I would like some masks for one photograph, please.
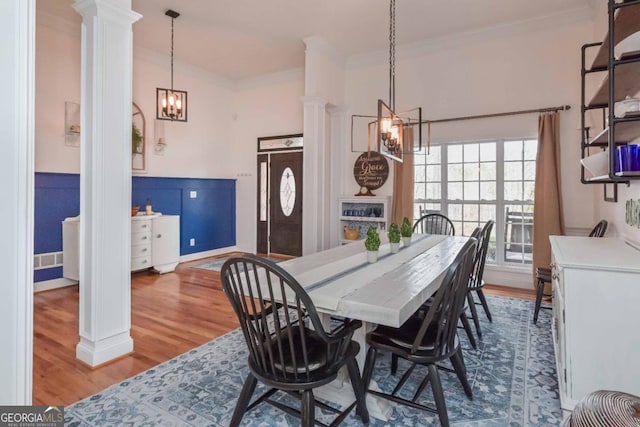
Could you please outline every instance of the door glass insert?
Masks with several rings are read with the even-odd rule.
[[[285,216],[289,216],[292,214],[295,203],[296,191],[295,182],[295,178],[293,172],[288,166],[283,172],[281,177],[280,184],[280,202],[281,208]]]
[[[260,221],[267,221],[267,162],[261,162],[260,165]]]

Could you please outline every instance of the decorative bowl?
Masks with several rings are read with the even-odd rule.
[[[608,173],[609,158],[607,150],[591,155],[581,160],[582,165],[591,173],[593,177],[605,175]]]
[[[640,110],[640,98],[634,98],[627,96],[624,100],[614,103],[614,116],[618,118],[625,117],[629,113],[635,113],[637,114]]]
[[[131,215],[132,217],[137,215],[140,209],[140,206],[132,206],[131,209]]]
[[[349,240],[357,240],[359,236],[359,230],[357,229],[352,228],[344,227],[344,234],[346,239]]]
[[[622,40],[614,47],[614,55],[616,59],[620,59],[624,55],[629,55],[637,53],[640,51],[640,31],[633,33]]]

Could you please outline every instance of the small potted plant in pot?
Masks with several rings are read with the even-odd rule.
[[[389,226],[388,236],[390,244],[390,253],[399,253],[399,243],[401,239],[400,229],[396,223],[391,223],[390,228]]]
[[[404,217],[403,220],[400,231],[402,238],[402,239],[404,246],[409,246],[411,243],[412,230],[412,226],[410,221],[408,217]]]
[[[377,261],[378,252],[380,244],[380,239],[377,230],[374,226],[370,226],[367,231],[366,239],[365,241],[365,245],[367,252],[367,258],[370,263],[373,263]]]

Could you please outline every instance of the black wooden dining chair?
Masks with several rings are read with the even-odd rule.
[[[337,414],[331,426],[340,424],[354,407],[364,423],[368,423],[369,417],[365,402],[365,391],[355,355],[359,352],[359,345],[351,339],[354,331],[362,325],[360,321],[348,320],[333,332],[325,332],[315,307],[308,294],[292,276],[272,261],[249,254],[230,258],[222,265],[221,274],[223,288],[239,320],[249,353],[248,361],[249,371],[234,411],[230,426],[238,426],[244,414],[262,402],[267,402],[289,414],[300,417],[304,427],[314,426],[315,405]],[[314,399],[313,389],[335,380],[339,371],[346,364],[356,401],[344,410],[340,411]],[[301,399],[301,411],[270,397],[280,390]],[[249,405],[258,380],[271,388]]]
[[[413,232],[441,235],[455,235],[455,227],[448,217],[439,213],[429,213],[420,217],[413,225]],[[468,318],[464,315],[461,315],[460,319],[463,327],[465,330],[470,343],[475,350],[477,346]],[[395,373],[397,366],[397,357],[392,357],[392,372]],[[424,304],[424,309],[428,309],[432,301],[430,300]],[[472,234],[471,237],[478,238],[478,235]]]
[[[536,270],[537,287],[536,292],[536,299],[533,319],[533,323],[537,325],[538,316],[540,309],[551,309],[551,306],[541,306],[544,295],[544,288],[546,283],[552,283],[552,272],[550,267],[537,267]],[[598,238],[603,237],[606,232],[609,223],[605,220],[600,220],[594,227],[589,234],[589,237],[594,237]]]
[[[485,284],[483,276],[490,238],[493,227],[495,223],[493,220],[489,220],[484,225],[478,239],[478,244],[474,260],[474,265],[468,287],[468,295],[467,295],[469,306],[479,339],[482,335],[478,315],[475,306],[476,304],[473,297],[473,291],[477,295],[488,319],[492,323],[492,318],[487,301],[482,289]]]
[[[466,377],[466,370],[457,333],[457,324],[464,307],[477,241],[469,238],[454,261],[448,269],[440,287],[429,309],[422,319],[414,316],[398,328],[380,326],[366,337],[369,348],[366,359],[363,377],[366,390],[371,379],[378,351],[385,351],[412,362],[411,367],[407,370],[391,393],[369,390],[368,393],[415,408],[437,413],[443,427],[449,425],[447,412],[437,364],[446,359],[450,360],[467,396],[472,399],[472,389]],[[428,373],[419,386],[411,399],[403,398],[398,394],[413,372],[416,365],[426,366]],[[436,408],[430,407],[418,402],[421,394],[430,382]]]
[[[442,214],[438,213],[428,213],[422,216],[413,224],[413,232],[441,235],[455,235],[455,227],[449,218]],[[477,344],[473,335],[469,321],[465,314],[461,318],[461,322],[465,330],[470,343],[475,350],[477,348]],[[395,372],[397,365],[397,358],[394,357],[392,361],[392,372]],[[427,301],[426,306],[430,305],[431,301]],[[473,233],[471,237],[478,238]]]
[[[448,217],[439,213],[430,213],[420,217],[419,219],[415,221],[412,231],[415,233],[429,234],[444,235],[455,235],[455,227]]]

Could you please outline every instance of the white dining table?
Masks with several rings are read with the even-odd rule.
[[[399,328],[425,302],[431,297],[440,286],[448,268],[469,238],[452,236],[414,234],[410,245],[401,247],[398,253],[392,254],[385,235],[379,250],[378,262],[368,263],[363,242],[359,241],[279,263],[281,267],[291,274],[309,294],[321,317],[326,330],[330,330],[331,317],[336,316],[362,320],[364,326],[355,331],[353,339],[360,344],[360,351],[357,357],[359,368],[363,369],[367,351],[366,334],[374,329],[377,324]],[[347,375],[342,375],[338,380],[314,392],[319,397],[343,405],[348,405],[355,399]],[[392,411],[389,401],[367,394],[367,405],[371,416],[387,421]],[[371,387],[376,388],[376,384],[372,382]]]

